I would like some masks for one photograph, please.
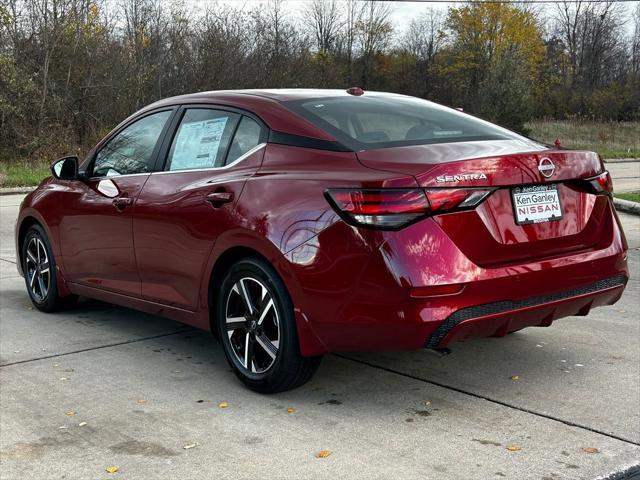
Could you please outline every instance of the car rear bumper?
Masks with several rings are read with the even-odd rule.
[[[610,241],[604,248],[588,249],[562,255],[491,268],[483,268],[473,264],[446,238],[435,224],[428,231],[424,225],[421,237],[407,240],[411,227],[388,249],[389,242],[383,242],[371,255],[363,268],[340,269],[339,275],[329,267],[321,274],[305,265],[296,272],[296,278],[303,272],[309,275],[301,285],[306,287],[303,295],[293,299],[325,351],[394,351],[444,347],[456,341],[474,337],[499,336],[529,326],[548,326],[559,318],[576,315],[587,315],[592,308],[614,304],[621,296],[628,278],[626,242],[615,221],[607,235]],[[461,285],[459,293],[414,298],[413,290],[433,285]],[[327,284],[334,289],[327,291]]]
[[[613,304],[621,297],[628,279],[626,252],[620,251],[613,255],[594,259],[591,254],[574,255],[563,265],[536,270],[532,264],[523,270],[513,270],[510,275],[482,279],[466,284],[459,294],[411,299],[404,288],[404,297],[395,289],[380,288],[373,297],[369,288],[355,294],[337,319],[313,322],[313,328],[327,351],[398,351],[445,347],[456,341],[476,337],[499,336],[530,326],[549,326],[554,321],[563,317],[587,315],[592,308]]]
[[[547,326],[559,318],[576,315],[586,315],[592,308],[615,303],[621,296],[629,276],[627,264],[627,244],[612,207],[611,216],[600,231],[600,240],[591,246],[580,245],[573,251],[550,254],[537,251],[535,241],[530,244],[531,255],[527,259],[484,266],[473,263],[432,218],[395,232],[365,232],[338,226],[328,229],[316,238],[313,245],[303,244],[288,255],[293,281],[288,283],[300,320],[298,324],[311,330],[319,346],[311,351],[302,348],[303,354],[317,354],[333,351],[386,351],[444,347],[456,341],[472,337],[499,336],[529,326]],[[460,290],[445,294],[433,294],[442,286],[460,286]],[[294,258],[303,258],[305,262],[293,262]],[[357,235],[361,244],[350,238]],[[312,252],[313,256],[302,254]]]
[[[444,347],[455,341],[472,337],[503,336],[510,332],[530,326],[549,326],[556,319],[568,316],[583,316],[588,314],[593,307],[614,304],[621,296],[628,279],[626,275],[621,274],[567,290],[559,291],[513,301],[509,300],[467,307],[456,311],[444,320],[428,338],[425,344],[426,348],[439,348]]]

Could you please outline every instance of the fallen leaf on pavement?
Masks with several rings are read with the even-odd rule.
[[[331,451],[327,450],[322,450],[315,454],[316,459],[317,458],[325,458],[329,457],[332,453]]]
[[[597,448],[591,447],[585,447],[581,449],[586,453],[590,454],[594,454],[599,453],[599,450]]]
[[[506,449],[513,452],[522,450],[521,449],[521,447],[513,445],[509,445],[511,446],[507,446]]]
[[[118,472],[119,471],[119,467],[115,466],[110,466],[106,468],[105,471],[110,474],[114,474]]]
[[[195,447],[196,445],[197,444],[194,443],[190,444],[183,446],[183,449],[187,450]]]
[[[138,399],[137,402],[139,404],[146,404],[147,402],[147,400],[143,399]]]
[[[87,425],[87,422],[82,422],[77,425],[80,427],[82,427]]]
[[[520,379],[519,375],[514,375],[510,377],[512,379],[510,380],[516,381]]]
[[[69,411],[65,412],[65,415],[68,416],[72,416],[76,415],[76,412],[74,411]]]
[[[228,407],[229,405],[227,401],[223,401],[219,403],[218,402],[218,407],[223,409]]]
[[[296,409],[292,407],[288,407],[290,408],[287,408],[287,413],[295,413],[296,411]]]

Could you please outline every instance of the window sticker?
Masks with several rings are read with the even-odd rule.
[[[176,170],[213,167],[215,164],[221,141],[228,117],[223,117],[203,121],[199,121],[182,124],[179,131],[171,161],[170,170]]]

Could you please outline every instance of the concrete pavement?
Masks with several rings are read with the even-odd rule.
[[[614,191],[619,193],[626,192],[640,191],[640,160],[628,160],[626,161],[611,161],[606,163],[606,168],[611,174],[613,181]]]
[[[66,313],[47,315],[33,310],[15,269],[12,230],[21,196],[2,196],[0,200],[0,479],[173,478],[390,478],[455,479],[463,478],[566,479],[620,478],[621,472],[640,474],[640,432],[640,332],[639,327],[640,217],[620,215],[630,244],[631,281],[620,303],[593,311],[588,317],[562,319],[549,328],[532,328],[501,339],[481,339],[455,344],[451,355],[440,359],[426,352],[327,356],[312,382],[294,391],[264,397],[245,390],[230,372],[219,345],[206,334],[160,318],[86,299]],[[321,450],[332,451],[326,459],[314,457]],[[118,474],[105,473],[107,466],[119,466]],[[228,401],[228,408],[218,408],[220,401]]]

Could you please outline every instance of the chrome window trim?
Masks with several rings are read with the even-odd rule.
[[[154,172],[143,172],[139,173],[127,174],[118,175],[102,176],[98,176],[90,177],[87,181],[103,180],[108,179],[114,179],[128,177],[132,177],[152,174]]]
[[[232,167],[238,164],[267,145],[268,143],[264,142],[257,145],[242,155],[232,162],[226,165],[219,167],[196,168],[192,169],[172,170],[167,170],[151,172],[151,175],[178,174],[177,173],[201,172],[208,171],[224,170]]]

